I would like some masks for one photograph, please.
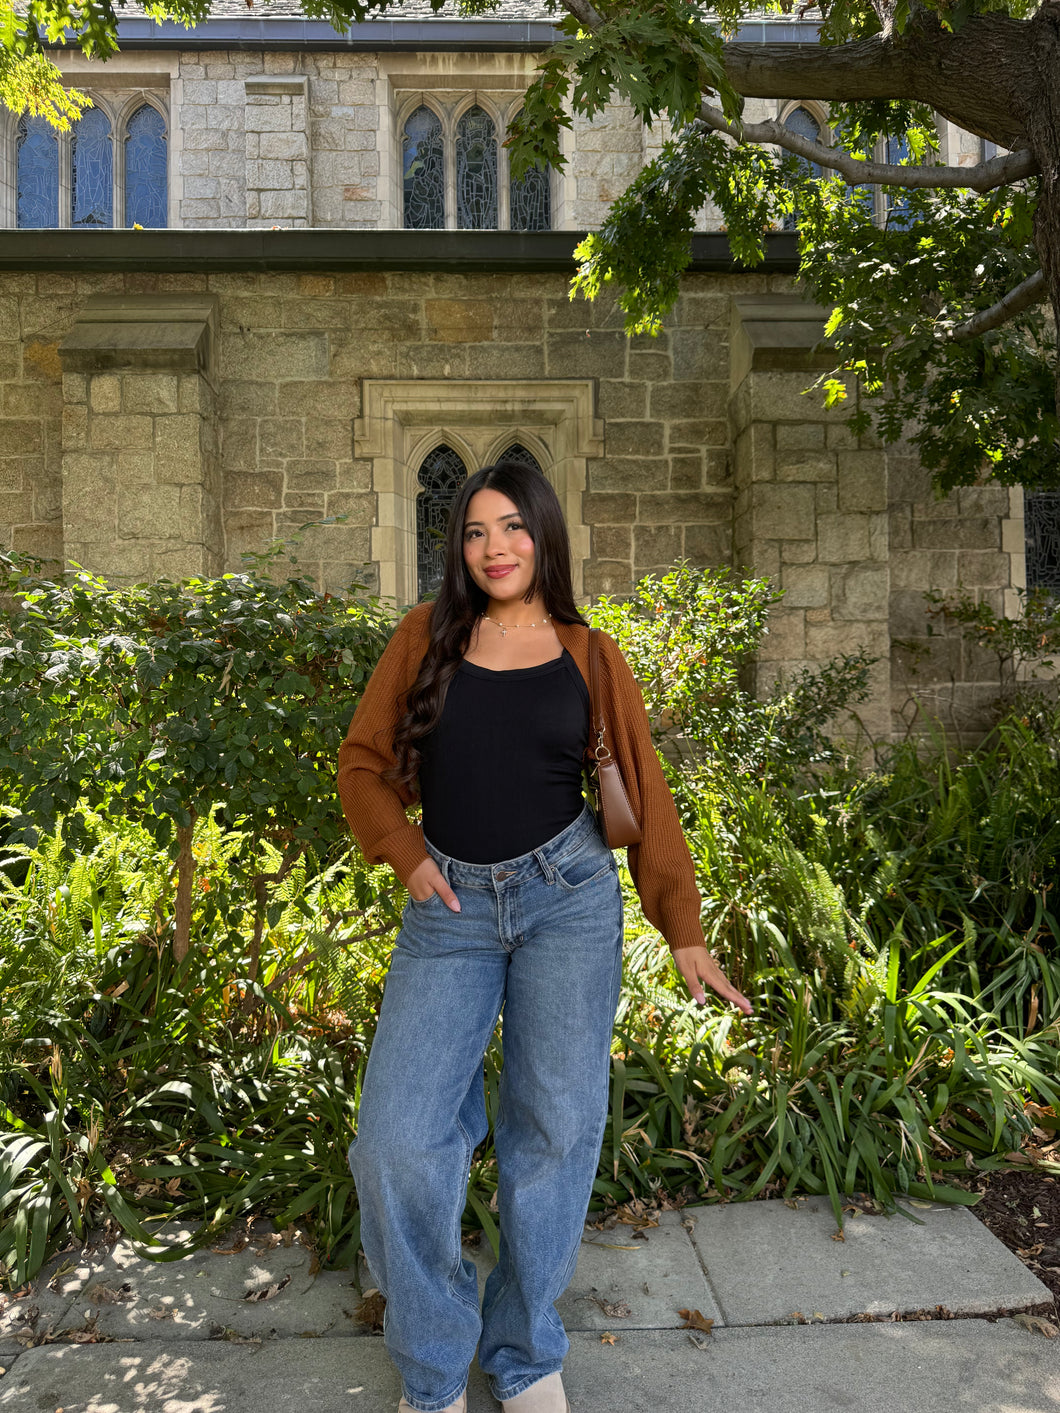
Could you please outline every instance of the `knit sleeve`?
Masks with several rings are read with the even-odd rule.
[[[383,771],[394,763],[393,734],[405,707],[405,694],[414,680],[426,645],[425,634],[430,607],[418,606],[401,620],[374,670],[354,714],[338,756],[337,789],[346,818],[367,862],[388,864],[403,883],[427,855],[421,827],[409,821],[405,812],[413,797],[383,778]]]
[[[672,951],[705,944],[699,910],[701,905],[693,861],[678,816],[676,806],[655,750],[641,690],[614,639],[601,632],[605,706],[610,743],[628,791],[633,784],[641,827],[641,843],[628,846],[627,863],[647,920],[662,934]]]

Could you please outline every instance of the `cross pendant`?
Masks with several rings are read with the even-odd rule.
[[[502,628],[501,630],[502,634],[502,638],[506,638],[507,634],[507,628]]]

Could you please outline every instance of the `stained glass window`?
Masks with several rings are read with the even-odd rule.
[[[512,461],[531,466],[540,472],[541,468],[536,458],[525,446],[517,442],[507,448],[497,460]]]
[[[407,229],[443,228],[445,224],[445,186],[442,129],[438,118],[427,106],[421,106],[412,113],[406,122],[403,137],[404,224]]]
[[[495,126],[488,115],[477,105],[464,112],[456,126],[456,168],[457,226],[464,229],[488,229],[497,227],[497,147]]]
[[[128,228],[136,224],[147,228],[167,227],[168,219],[167,143],[164,118],[151,104],[145,104],[135,111],[128,122],[125,143],[125,202],[124,223]]]
[[[110,120],[98,107],[86,111],[74,126],[71,142],[72,166],[72,226],[110,227],[113,223],[113,151]]]
[[[784,118],[784,126],[794,133],[813,142],[821,142],[821,127],[811,114],[804,108],[798,106]],[[823,170],[818,164],[799,157],[797,160],[801,175],[820,179]],[[798,223],[798,209],[783,219],[783,230],[794,230]]]
[[[512,179],[510,183],[510,226],[513,231],[532,231],[547,230],[551,228],[551,199],[549,169],[535,168],[530,169],[520,180]]]
[[[1046,589],[1055,594],[1060,594],[1060,492],[1052,491],[1035,492],[1026,491],[1024,497],[1026,555],[1026,581],[1028,589]]]
[[[437,591],[442,581],[445,560],[444,543],[451,507],[467,474],[465,465],[459,455],[447,445],[442,444],[429,453],[421,465],[418,478],[423,489],[416,497],[418,592],[421,599],[428,593]]]
[[[38,228],[54,228],[58,226],[59,172],[58,145],[56,132],[43,117],[23,114],[17,124],[17,223],[19,227]]]
[[[889,229],[906,229],[914,219],[909,210],[908,196],[901,188],[892,188],[885,191],[886,211],[886,224]],[[909,161],[910,150],[906,134],[896,137],[887,137],[884,160],[890,165],[898,165]]]

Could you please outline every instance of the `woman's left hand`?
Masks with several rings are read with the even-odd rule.
[[[673,952],[674,963],[685,981],[694,1000],[701,1005],[707,1001],[702,985],[708,985],[724,1000],[734,1005],[746,1015],[754,1013],[752,1003],[730,983],[705,946],[682,948]]]

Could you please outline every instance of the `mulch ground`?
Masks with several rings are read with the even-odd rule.
[[[1060,1177],[1037,1169],[1014,1168],[979,1174],[960,1185],[983,1194],[971,1211],[1002,1243],[1015,1253],[1042,1283],[1048,1287],[1060,1307]]]

